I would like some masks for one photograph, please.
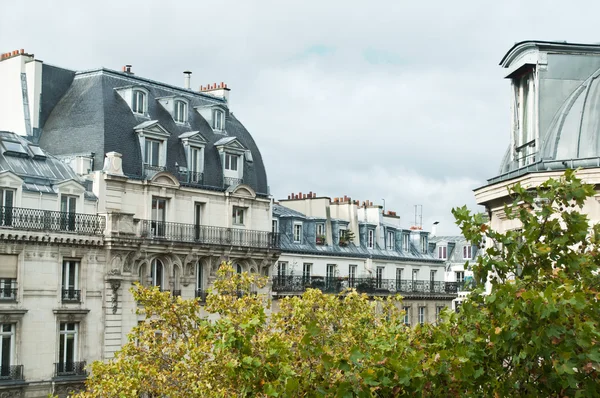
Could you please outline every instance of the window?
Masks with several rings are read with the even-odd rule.
[[[467,245],[463,246],[463,259],[472,259],[472,246],[470,245]]]
[[[534,117],[535,107],[534,103],[535,99],[535,81],[533,68],[526,71],[519,76],[513,79],[514,96],[515,100],[514,105],[513,138],[515,151],[513,153],[514,160],[518,162],[519,167],[535,162],[536,143],[535,140],[535,122]]]
[[[272,222],[272,231],[273,233],[277,233],[279,232],[278,221],[279,220],[273,219]]]
[[[76,364],[78,357],[77,346],[78,348],[78,334],[79,324],[70,322],[60,322],[59,349],[59,355],[57,367],[57,375],[71,374],[76,373],[78,367]]]
[[[61,230],[66,231],[74,231],[76,226],[76,204],[77,198],[73,196],[61,195],[61,207],[60,209],[61,213],[60,218],[60,222]]]
[[[197,175],[203,171],[202,158],[202,149],[195,147],[190,147],[189,152],[189,161],[190,159],[189,167],[189,171],[192,173],[190,182],[200,182],[201,176]]]
[[[164,278],[164,269],[162,261],[158,259],[154,259],[151,264],[151,283],[153,287],[158,287],[160,291],[163,291],[164,283],[163,276]]]
[[[161,142],[157,140],[154,140],[146,138],[145,143],[144,162],[146,165],[158,167],[160,165],[159,161],[160,153],[160,146]]]
[[[396,291],[400,291],[402,290],[401,288],[403,273],[403,268],[396,268]]]
[[[11,372],[10,366],[13,365],[13,361],[15,346],[15,324],[5,323],[0,325],[0,337],[2,340],[0,346],[0,378],[11,377]]]
[[[370,229],[368,231],[368,239],[367,244],[368,248],[373,248],[374,246],[374,230]]]
[[[134,113],[139,114],[145,114],[146,110],[146,96],[145,92],[138,90],[134,90],[133,92],[132,105],[132,109]]]
[[[153,197],[152,200],[151,228],[151,232],[153,237],[165,237],[166,233],[166,206],[167,200],[163,198]]]
[[[196,295],[195,293],[196,298],[200,298],[202,302],[206,300],[206,293],[203,288],[204,284],[204,274],[203,267],[200,261],[197,263],[196,276]]]
[[[440,320],[442,310],[446,307],[443,306],[436,306],[436,322],[439,322]]]
[[[403,251],[409,251],[410,247],[410,238],[409,234],[403,234]]]
[[[235,225],[243,225],[244,223],[244,208],[236,206],[233,206],[233,212],[232,217],[234,226]]]
[[[464,271],[457,271],[455,272],[456,282],[460,283],[464,283],[465,278],[465,274]]]
[[[423,325],[425,322],[425,308],[424,306],[420,306],[418,309],[418,320],[420,325]]]
[[[234,154],[226,153],[225,154],[225,168],[226,170],[237,171],[238,169],[238,160],[239,156]]]
[[[224,113],[222,110],[214,109],[212,115],[212,126],[213,130],[223,130],[224,124]]]
[[[394,250],[395,238],[395,232],[393,231],[388,231],[387,234],[387,249],[390,250]]]
[[[287,262],[279,262],[277,268],[278,276],[286,277],[287,266]]]
[[[418,280],[418,276],[419,270],[415,269],[414,271],[413,269],[412,276],[412,281],[414,282]]]
[[[357,265],[351,265],[353,264],[349,265],[349,287],[354,287],[357,271]]]
[[[311,278],[312,264],[310,263],[304,263],[303,266],[303,282],[306,283],[310,283]]]
[[[421,251],[422,253],[426,253],[428,252],[427,243],[427,238],[425,235],[421,235],[420,239],[421,247]]]
[[[438,249],[438,258],[441,259],[447,259],[447,246],[439,246]]]
[[[381,289],[383,286],[383,281],[384,267],[377,267],[376,272],[376,288]]]
[[[182,123],[186,123],[187,121],[187,117],[188,113],[187,108],[187,104],[186,102],[181,100],[177,100],[176,102],[175,100],[174,118],[175,122]]]
[[[410,307],[406,306],[404,307],[403,308],[404,312],[405,312],[403,321],[406,326],[410,326]]]
[[[334,282],[336,265],[334,264],[327,264],[326,269],[326,288],[330,288],[334,286]]]
[[[80,292],[78,284],[79,274],[79,261],[75,260],[64,260],[62,267],[62,302],[80,302]]]
[[[302,238],[302,224],[294,224],[293,236],[294,240],[295,243],[301,242]]]
[[[317,223],[316,226],[316,233],[317,237],[320,236],[324,236],[325,234],[325,224],[323,223]]]
[[[18,255],[0,255],[0,300],[16,300],[16,284],[18,260]]]
[[[9,189],[0,189],[0,225],[5,226],[12,226],[13,214],[14,196],[14,191]]]
[[[242,274],[243,270],[242,266],[240,264],[236,263],[236,273],[241,274]]]

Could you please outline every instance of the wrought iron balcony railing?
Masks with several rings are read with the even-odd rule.
[[[145,238],[159,240],[196,243],[246,247],[265,248],[279,248],[279,234],[266,231],[262,231],[219,227],[199,225],[167,222],[147,220],[140,220],[140,225],[139,236]]]
[[[476,286],[474,280],[470,279],[468,280],[467,280],[455,282],[457,286],[457,290],[460,291],[469,291],[473,290]]]
[[[9,287],[0,287],[0,302],[3,301],[12,301],[16,300],[17,290],[16,285],[15,287],[14,284]]]
[[[379,294],[413,293],[424,294],[457,294],[457,285],[453,282],[449,282],[422,280],[404,280],[372,278],[331,277],[317,276],[293,276],[275,275],[273,278],[272,290],[276,292],[297,293],[303,292],[308,288],[312,288],[321,290],[327,293],[338,293],[347,288],[354,288],[360,293]]]
[[[67,303],[77,303],[81,302],[81,290],[69,289],[62,289],[62,302]]]
[[[23,365],[12,365],[6,366],[2,365],[0,368],[0,383],[8,381],[13,381],[24,380],[23,373]]]
[[[171,293],[172,296],[175,297],[180,297],[181,295],[181,290],[172,290]]]
[[[153,177],[158,173],[166,170],[166,167],[147,164],[143,164],[143,175],[145,179],[150,179]]]
[[[55,377],[80,377],[87,376],[86,365],[86,361],[81,361],[77,362],[63,362],[55,363]]]
[[[25,208],[2,206],[0,209],[0,227],[26,230],[41,231],[51,231],[73,233],[85,235],[102,235],[105,227],[105,217],[94,214],[88,214],[64,212]]]
[[[206,290],[201,289],[197,289],[195,293],[195,297],[201,300],[199,301],[205,304],[208,293]]]
[[[223,180],[224,188],[230,187],[231,186],[235,186],[239,185],[243,183],[243,179],[239,178],[228,177],[224,177]]]
[[[203,185],[203,174],[202,172],[190,171],[182,171],[184,172],[179,172],[179,180],[180,182],[192,185],[196,185],[200,186]]]

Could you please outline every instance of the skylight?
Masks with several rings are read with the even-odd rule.
[[[7,141],[2,141],[2,145],[4,149],[3,153],[7,155],[20,156],[24,156],[28,157],[28,153],[25,149],[21,144],[17,142]]]

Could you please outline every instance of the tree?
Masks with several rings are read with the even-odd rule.
[[[580,213],[584,201],[595,193],[594,188],[581,182],[571,170],[560,180],[550,180],[531,191],[517,185],[512,188],[513,203],[505,207],[507,217],[520,220],[523,229],[501,233],[489,229],[481,215],[472,215],[465,207],[452,210],[465,237],[475,244],[488,243],[487,254],[471,265],[480,287],[491,274],[491,292],[485,293],[482,287],[476,288],[462,306],[459,314],[445,311],[439,324],[408,328],[403,325],[400,297],[375,300],[350,289],[337,297],[310,288],[303,296],[278,300],[279,310],[270,315],[266,311],[268,300],[260,295],[238,295],[236,291],[248,292],[251,284],[265,285],[265,278],[234,272],[230,265],[222,264],[214,289],[208,296],[206,310],[220,315],[216,321],[210,321],[198,315],[199,303],[138,286],[133,292],[146,315],[146,321],[134,328],[129,341],[111,362],[94,362],[84,397],[192,396],[239,397],[269,396],[282,397],[315,396],[350,397],[437,396],[600,396],[599,370],[600,360],[598,325],[600,314],[597,303],[600,226],[590,226],[587,216]]]

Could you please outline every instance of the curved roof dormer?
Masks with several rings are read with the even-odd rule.
[[[189,114],[190,102],[186,97],[174,95],[172,96],[160,97],[156,99],[159,103],[171,116],[174,122],[179,125],[185,126],[189,126]]]

